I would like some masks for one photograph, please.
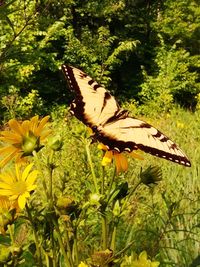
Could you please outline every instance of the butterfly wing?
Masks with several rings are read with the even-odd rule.
[[[187,166],[191,166],[190,161],[180,148],[166,136],[150,125],[140,120],[129,117],[126,111],[120,110],[115,98],[108,93],[105,88],[99,85],[89,76],[80,70],[64,64],[62,67],[63,72],[71,90],[76,94],[75,100],[72,102],[71,107],[72,113],[81,121],[92,128],[95,132],[95,138],[107,146],[109,150],[115,150],[119,152],[136,150],[139,149],[158,157],[162,158]]]
[[[119,152],[127,151],[129,152],[139,149],[147,153],[149,153],[155,156],[169,160],[185,166],[192,166],[188,158],[178,146],[166,136],[158,130],[149,124],[143,121],[129,117],[125,117],[117,120],[102,127],[102,126],[98,127],[98,134],[97,139],[108,147],[109,150],[115,150]]]
[[[113,96],[108,93],[105,88],[101,86],[96,82],[89,76],[80,70],[67,65],[62,65],[62,70],[70,88],[76,95],[75,99],[72,103],[71,108],[72,113],[80,120],[84,123],[92,128],[100,125],[104,125],[108,120],[114,116],[119,112],[119,108],[118,104]]]

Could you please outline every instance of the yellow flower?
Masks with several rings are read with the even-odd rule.
[[[102,166],[105,166],[111,163],[113,159],[114,159],[116,166],[117,173],[121,172],[122,171],[127,171],[128,167],[128,163],[127,159],[123,154],[116,151],[108,150],[106,146],[102,144],[99,144],[98,147],[100,149],[106,151],[102,160]],[[135,158],[140,159],[141,159],[142,161],[143,157],[139,155],[132,151],[131,153],[128,153]]]
[[[177,127],[183,129],[185,127],[184,123],[178,121],[177,123]]]
[[[17,120],[13,119],[9,120],[8,125],[11,130],[0,131],[0,140],[6,143],[0,150],[0,156],[4,158],[0,162],[0,167],[4,167],[10,160],[15,159],[16,162],[23,161],[25,156],[32,155],[33,150],[39,151],[42,146],[41,143],[49,135],[50,131],[45,128],[46,125],[49,118],[49,116],[45,117],[40,121],[38,116],[35,116],[29,120],[26,120],[22,122],[18,122]]]
[[[27,200],[30,196],[30,192],[34,190],[37,187],[34,183],[36,179],[38,172],[37,170],[30,171],[33,166],[33,162],[25,168],[23,172],[21,171],[20,166],[19,164],[15,164],[15,173],[10,170],[6,172],[6,171],[0,173],[0,196],[7,196],[10,201],[14,201],[17,200],[20,209],[24,209]]]
[[[88,265],[83,262],[82,262],[77,266],[80,267],[88,267]]]
[[[137,260],[132,261],[132,265],[130,266],[135,267],[157,267],[161,264],[157,261],[152,262],[150,259],[149,261],[146,251],[142,251],[144,252],[141,252]]]

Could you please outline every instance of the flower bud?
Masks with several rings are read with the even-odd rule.
[[[29,130],[29,134],[23,138],[22,147],[23,152],[23,156],[28,156],[32,155],[32,153],[35,149],[35,151],[39,151],[42,146],[40,146],[40,142],[38,137],[37,137],[30,131]]]
[[[140,173],[140,178],[142,183],[148,186],[153,185],[151,184],[156,184],[158,182],[162,180],[162,172],[160,168],[156,166],[149,166],[148,168]]]
[[[53,136],[49,138],[48,143],[49,146],[52,150],[57,151],[61,150],[63,145],[63,140],[59,135],[57,136]]]
[[[115,217],[119,217],[121,213],[121,210],[119,201],[118,199],[115,203],[113,210],[113,213]]]

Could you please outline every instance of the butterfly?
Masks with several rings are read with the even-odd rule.
[[[186,166],[190,167],[191,165],[190,161],[183,151],[171,140],[161,132],[149,124],[136,118],[129,116],[129,112],[120,108],[114,97],[102,86],[81,70],[68,65],[62,64],[62,70],[69,86],[70,90],[75,93],[75,98],[71,104],[71,113],[75,115],[82,122],[93,130],[94,134],[93,138],[104,144],[107,148],[107,149],[121,153],[125,151],[130,152],[138,149],[164,159]]]

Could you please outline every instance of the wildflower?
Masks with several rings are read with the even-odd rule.
[[[88,267],[88,265],[81,261],[81,263],[79,263],[78,267]]]
[[[80,267],[88,267],[88,265],[81,261],[81,263],[77,266]]]
[[[157,261],[152,262],[150,259],[149,261],[146,251],[144,251],[140,253],[138,257],[138,259],[133,261],[131,266],[134,267],[157,267],[161,264]]]
[[[133,253],[135,254],[130,256],[125,256],[123,261],[120,266],[121,267],[139,267],[157,267],[161,264],[157,261],[152,262],[150,259],[149,261],[146,251],[144,251],[140,253],[138,257],[137,258],[137,254]]]
[[[178,121],[177,123],[177,127],[183,129],[185,127],[184,123]]]
[[[14,201],[16,200],[20,209],[24,209],[27,200],[30,196],[30,192],[34,190],[35,190],[36,186],[34,183],[36,179],[38,172],[39,171],[35,170],[31,171],[33,164],[31,163],[25,168],[23,172],[21,171],[20,166],[19,164],[15,164],[15,173],[10,170],[9,171],[0,173],[0,196],[7,196],[10,201]]]
[[[10,119],[8,123],[10,130],[1,131],[0,135],[0,139],[7,144],[4,147],[0,148],[0,156],[4,157],[0,162],[0,167],[4,167],[10,160],[14,159],[18,162],[23,160],[25,156],[30,156],[34,150],[39,151],[42,147],[41,143],[46,137],[50,132],[49,130],[45,129],[49,116],[44,117],[40,122],[38,116],[35,116],[29,120],[26,120],[22,122],[18,122],[18,121],[14,119]]]
[[[106,146],[102,144],[99,144],[98,147],[100,149],[106,151],[104,156],[102,160],[102,166],[105,166],[111,163],[114,158],[115,161],[117,172],[118,173],[122,171],[127,171],[128,167],[128,163],[127,158],[124,156],[125,155],[116,151],[108,150]],[[143,159],[143,157],[139,155],[134,152],[128,153],[135,158],[139,159]]]

